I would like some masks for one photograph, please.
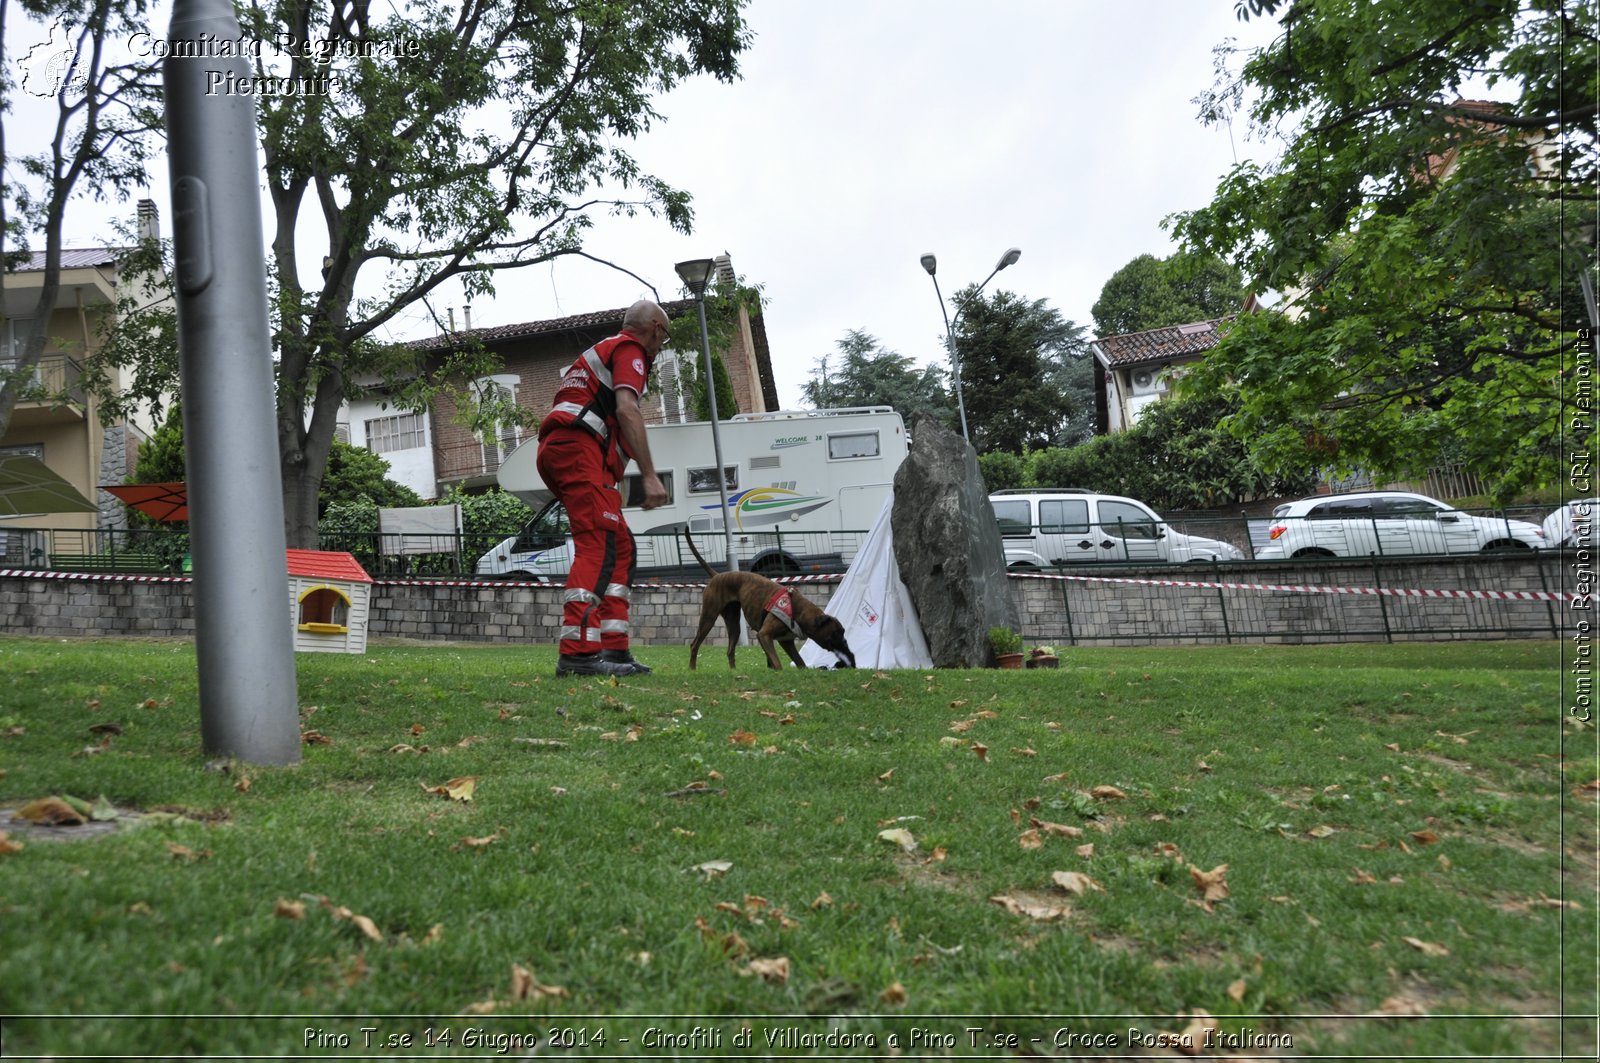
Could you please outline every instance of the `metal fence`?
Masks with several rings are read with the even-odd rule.
[[[191,569],[188,532],[169,528],[116,529],[0,528],[0,568],[70,571],[184,574]],[[319,549],[351,553],[373,578],[420,578],[457,579],[478,577],[478,561],[506,539],[521,537],[522,527],[485,532],[438,535],[326,532],[319,536]],[[735,533],[733,547],[742,567],[774,576],[844,572],[868,532],[781,532]],[[634,535],[640,583],[705,579],[705,571],[686,548],[681,530]],[[708,562],[719,569],[726,567],[726,537],[720,532],[696,533],[696,545]],[[557,582],[564,581],[567,565],[559,558],[538,576]],[[524,554],[560,544],[519,544],[514,553]],[[507,578],[527,579],[521,571]]]
[[[1155,526],[1146,522],[1076,527],[1005,528],[1005,542],[1014,548],[1027,539],[1049,568],[1064,565],[1072,570],[1189,561],[1201,546],[1194,539],[1218,540],[1239,550],[1239,559],[1192,558],[1197,565],[1234,564],[1259,560],[1275,525],[1316,531],[1341,530],[1345,538],[1323,550],[1324,556],[1288,560],[1315,562],[1330,558],[1408,558],[1476,554],[1481,545],[1423,514],[1322,520],[1307,518],[1273,519],[1241,513],[1233,516],[1176,516]],[[91,529],[0,527],[0,563],[7,567],[75,571],[188,572],[188,531],[169,528]],[[320,535],[320,548],[352,553],[372,577],[461,578],[477,575],[478,560],[506,539],[522,536],[522,527],[484,532],[428,536],[406,535],[403,550],[393,546],[395,537],[373,532],[330,532]],[[734,547],[742,568],[778,575],[843,572],[868,532],[787,532],[780,530],[736,533]],[[634,535],[641,581],[703,578],[703,570],[685,548],[681,529]],[[1550,507],[1521,507],[1482,513],[1506,525],[1505,540],[1515,540],[1513,521],[1538,524]],[[713,567],[726,568],[726,540],[721,531],[695,532],[696,545]],[[520,553],[559,545],[523,543],[515,547]],[[565,566],[556,564],[543,576],[564,579]]]
[[[1564,551],[1543,551],[1523,556],[1498,555],[1453,559],[1286,562],[1274,565],[1227,564],[1086,569],[1083,565],[1034,573],[1020,579],[1021,630],[1030,643],[1103,644],[1370,641],[1446,638],[1562,638],[1572,597],[1563,592]]]

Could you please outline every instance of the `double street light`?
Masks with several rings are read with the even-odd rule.
[[[958,404],[963,439],[970,442],[962,390],[961,373],[951,322],[936,276],[937,260],[932,252],[921,255],[920,262],[933,281],[946,325],[946,340]],[[978,296],[989,281],[1000,271],[1016,263],[1020,257],[1020,249],[1013,247],[1005,251],[991,272],[957,311],[956,319],[957,323],[966,307]]]
[[[708,258],[677,263],[674,268],[684,284],[694,296],[697,304],[704,359],[704,378],[707,390],[717,482],[730,571],[738,571],[739,565],[734,549],[733,535],[728,516],[728,501],[726,479],[721,446],[715,382],[704,301],[705,293],[715,262]]]

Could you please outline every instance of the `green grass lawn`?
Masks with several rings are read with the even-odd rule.
[[[1207,1055],[1595,1058],[1596,947],[1596,731],[1564,722],[1557,643],[1069,649],[1056,671],[767,671],[753,648],[732,674],[715,654],[692,673],[682,646],[640,650],[655,675],[621,683],[554,680],[552,648],[374,645],[365,656],[302,655],[297,659],[305,759],[291,768],[205,764],[192,644],[175,642],[0,640],[0,894],[0,1007],[5,1055],[483,1055],[565,1055],[889,1056],[893,1036],[903,1056],[1112,1058],[1154,1053],[1159,1035],[1187,1036]],[[56,828],[66,841],[5,821],[24,802],[69,795],[118,818],[116,829]]]

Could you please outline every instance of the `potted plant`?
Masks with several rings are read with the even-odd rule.
[[[1023,660],[1021,635],[1004,626],[995,626],[988,631],[988,639],[997,662],[999,668],[1021,668]]]
[[[1037,646],[1032,649],[1025,663],[1025,668],[1055,668],[1059,666],[1059,659],[1052,646]]]

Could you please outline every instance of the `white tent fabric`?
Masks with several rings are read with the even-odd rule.
[[[825,609],[842,623],[859,669],[932,668],[932,661],[918,617],[908,592],[899,577],[893,547],[891,523],[893,496],[891,491],[873,527]],[[838,662],[831,652],[808,640],[800,651],[808,667],[831,668]]]

